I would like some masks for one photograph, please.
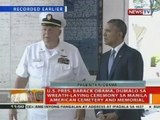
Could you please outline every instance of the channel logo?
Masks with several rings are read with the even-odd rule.
[[[128,15],[138,15],[147,16],[151,16],[152,14],[152,13],[151,9],[128,9]]]

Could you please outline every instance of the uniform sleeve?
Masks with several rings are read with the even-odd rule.
[[[28,53],[28,48],[26,48],[19,63],[16,70],[16,74],[21,77],[26,78],[29,76],[28,69],[28,61],[27,57]]]
[[[90,75],[87,69],[81,56],[78,49],[77,48],[76,55],[75,54],[76,58],[75,58],[77,62],[75,63],[77,64],[75,68],[74,67],[74,72],[76,76],[75,79],[75,80],[79,81],[86,80],[90,80]]]

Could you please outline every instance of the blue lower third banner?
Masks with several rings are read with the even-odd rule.
[[[0,12],[67,12],[67,6],[0,6]]]

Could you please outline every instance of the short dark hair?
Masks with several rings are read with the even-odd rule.
[[[116,26],[123,34],[122,38],[123,37],[124,38],[126,34],[127,30],[127,27],[124,21],[120,19],[112,19],[110,20],[106,23],[110,23]]]

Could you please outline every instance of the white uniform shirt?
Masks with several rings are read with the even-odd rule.
[[[48,86],[50,86],[50,82],[55,82],[53,81],[59,82],[80,81],[80,80],[89,79],[89,74],[87,69],[83,61],[77,48],[74,46],[68,43],[64,42],[59,42],[58,46],[53,50],[53,54],[51,56],[49,53],[43,41],[41,41],[26,47],[25,51],[21,59],[16,71],[16,74],[21,77],[29,77],[29,88],[42,88]],[[60,109],[58,113],[58,110],[53,111],[53,112],[52,114],[51,111],[48,112],[44,110],[30,110],[29,113],[29,120],[35,120],[39,119],[48,120],[52,120],[52,118],[56,119],[53,114],[54,113],[61,114],[61,116],[57,116],[57,120],[71,120],[74,119],[74,115],[75,113],[71,110],[66,110],[63,113]],[[66,116],[66,117],[63,116],[67,115]],[[58,118],[61,117],[63,118]],[[67,118],[68,115],[68,119]]]
[[[31,45],[26,48],[21,60],[17,68],[16,73],[18,76],[23,77],[29,77],[29,88],[40,88],[45,87],[50,85],[50,82],[56,81],[57,82],[78,81],[86,79],[89,79],[89,74],[77,48],[70,44],[65,42],[60,42],[59,44],[54,50],[53,54],[51,56],[45,46],[43,41],[40,42],[36,43]],[[62,59],[68,60],[69,63],[64,63],[59,60]]]

